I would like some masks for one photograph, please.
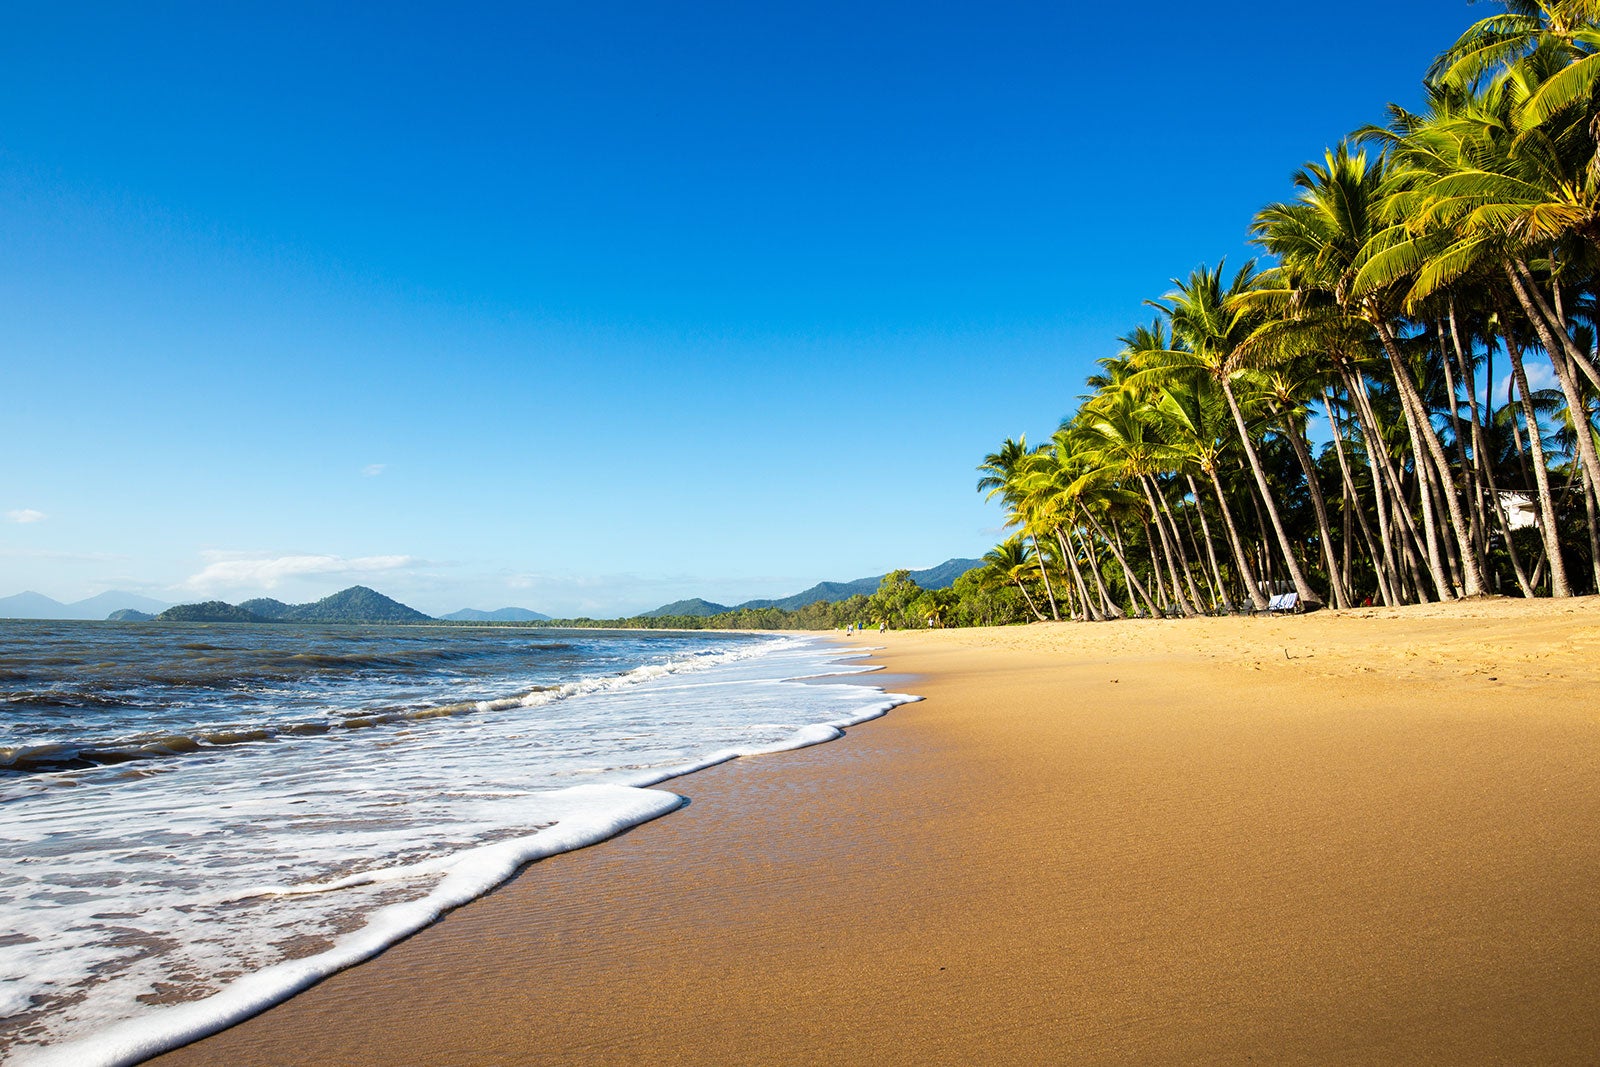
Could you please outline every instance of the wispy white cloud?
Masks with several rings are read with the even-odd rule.
[[[46,513],[30,508],[14,509],[7,512],[7,517],[12,523],[26,524],[40,522],[47,518]]]
[[[1560,388],[1552,367],[1540,362],[1529,362],[1524,365],[1530,391]],[[1499,399],[1508,396],[1508,389],[1512,376],[1508,374],[1502,377],[1497,385],[1495,394]]]
[[[350,576],[399,571],[423,565],[423,561],[411,556],[393,555],[349,558],[331,555],[297,555],[261,558],[243,558],[227,553],[205,553],[211,561],[200,571],[179,583],[182,587],[198,591],[228,588],[275,588],[284,581],[311,576]]]
[[[361,473],[363,477],[376,477],[384,473],[388,464],[382,463],[369,464],[362,468]]]

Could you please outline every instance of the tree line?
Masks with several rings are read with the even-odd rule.
[[[639,616],[616,620],[564,619],[519,624],[562,628],[756,630],[820,630],[884,626],[895,629],[959,626],[991,626],[1026,621],[1029,617],[1024,600],[1008,576],[985,566],[969,570],[944,589],[922,589],[904,568],[885,575],[872,595],[857,594],[839,601],[819,601],[792,610],[775,607],[743,608],[712,615]]]
[[[1130,330],[1099,363],[1075,413],[1042,445],[1011,438],[981,463],[979,490],[1002,500],[1013,535],[984,557],[991,581],[1006,580],[1033,619],[1181,615],[1266,609],[1273,593],[1294,592],[1305,607],[1410,604],[1492,594],[1566,597],[1600,590],[1600,435],[1597,431],[1600,237],[1600,0],[1515,1],[1466,29],[1427,70],[1421,111],[1390,104],[1385,122],[1360,128],[1294,174],[1292,193],[1257,212],[1248,229],[1263,258],[1230,271],[1221,263],[1197,268],[1150,305],[1153,319]]]

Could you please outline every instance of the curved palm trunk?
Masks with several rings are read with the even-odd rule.
[[[1589,529],[1592,577],[1596,593],[1600,593],[1600,516],[1597,516],[1597,497],[1600,493],[1593,481],[1585,477],[1583,486],[1586,517]]]
[[[1469,519],[1473,549],[1481,570],[1487,571],[1487,533],[1482,512],[1483,493],[1477,463],[1481,456],[1477,449],[1476,435],[1472,441],[1472,452],[1469,458],[1467,440],[1462,431],[1457,391],[1450,352],[1442,342],[1444,325],[1440,324],[1441,344],[1441,361],[1448,391],[1451,421],[1461,469],[1472,488],[1469,498]],[[1448,304],[1449,333],[1457,362],[1460,366],[1464,385],[1469,377],[1456,319],[1454,299],[1452,295]]]
[[[1457,592],[1445,567],[1438,530],[1439,520],[1434,508],[1434,497],[1430,490],[1430,479],[1424,445],[1420,438],[1417,416],[1410,403],[1407,392],[1397,382],[1396,391],[1401,400],[1403,420],[1411,446],[1414,472],[1418,482],[1418,502],[1422,515],[1422,530],[1429,571],[1440,599],[1448,601],[1456,598]],[[1403,494],[1397,491],[1396,511],[1409,517],[1408,504]],[[1396,362],[1396,354],[1390,353],[1391,365]]]
[[[1470,597],[1481,596],[1484,592],[1482,574],[1471,551],[1469,533],[1442,446],[1428,416],[1424,402],[1386,319],[1373,313],[1372,319],[1388,356],[1403,403],[1408,411],[1407,422],[1413,436],[1423,447],[1416,451],[1418,472],[1425,470],[1425,463],[1431,461],[1441,481],[1439,487],[1445,503],[1451,527],[1462,555],[1463,595]]]
[[[1312,589],[1292,548],[1292,544],[1285,530],[1258,454],[1249,436],[1243,414],[1228,379],[1225,374],[1220,380],[1222,390],[1231,411],[1251,468],[1254,474],[1264,503],[1284,556],[1287,568],[1300,599],[1308,608],[1320,607],[1324,602]]]
[[[1191,563],[1183,543],[1182,533],[1177,526],[1176,519],[1165,494],[1152,476],[1151,487],[1155,494],[1170,535],[1171,543],[1175,550],[1175,559],[1179,570],[1188,588],[1190,600],[1197,613],[1202,609],[1204,602],[1193,579]]]
[[[1596,390],[1600,392],[1600,370],[1582,349],[1573,341],[1567,328],[1565,317],[1560,309],[1551,307],[1544,297],[1542,290],[1536,285],[1531,271],[1523,260],[1518,259],[1515,263],[1527,286],[1531,300],[1558,335],[1566,356],[1589,380]]]
[[[1555,512],[1541,436],[1519,347],[1507,334],[1505,339],[1512,368],[1513,380],[1526,424],[1534,478],[1540,509],[1540,524],[1546,556],[1550,567],[1552,596],[1559,598],[1571,597],[1572,593],[1561,554]]]
[[[1102,617],[1092,602],[1085,582],[1081,573],[1075,552],[1070,548],[1060,526],[1053,531],[1064,556],[1067,560],[1077,587],[1082,604],[1085,618],[1094,621],[1101,621]]]
[[[1513,536],[1508,517],[1501,505],[1493,461],[1484,437],[1482,415],[1478,406],[1475,387],[1467,390],[1473,426],[1473,449],[1487,494],[1487,506],[1492,512],[1505,542],[1515,578],[1524,597],[1531,599],[1536,595],[1523,566]],[[1492,417],[1492,397],[1488,397],[1491,407],[1490,413]],[[1488,371],[1492,381],[1492,365]]]
[[[1180,532],[1188,539],[1179,543],[1194,553],[1194,563],[1189,562],[1185,552],[1185,574],[1191,576],[1189,583],[1191,590],[1197,590],[1199,584],[1203,584],[1207,587],[1211,610],[1207,610],[1206,601],[1197,599],[1196,607],[1206,614],[1211,614],[1220,602],[1220,592],[1206,571],[1203,563],[1200,559],[1200,549],[1195,533],[1194,522],[1184,508],[1184,524]],[[1172,522],[1176,525],[1176,513],[1171,512],[1169,504],[1169,513]],[[1199,571],[1200,579],[1198,583],[1191,577],[1195,571]],[[1180,496],[1180,509],[1184,502]]]
[[[1206,552],[1222,608],[1229,614],[1233,614],[1235,610],[1219,565],[1208,521],[1205,515],[1197,485],[1191,475],[1186,474],[1185,477],[1196,503],[1196,510],[1199,514]]]
[[[1122,568],[1126,582],[1130,591],[1130,603],[1136,595],[1144,601],[1152,618],[1158,614],[1154,601],[1146,587],[1137,578],[1127,560],[1120,539],[1120,531],[1115,539],[1107,535],[1091,512],[1086,511],[1085,516],[1100,538],[1105,541]]]
[[[1588,416],[1587,408],[1573,375],[1566,350],[1569,346],[1576,351],[1563,325],[1560,330],[1553,330],[1542,314],[1529,313],[1549,356],[1576,428],[1577,449],[1583,465],[1591,482],[1600,482],[1600,456],[1597,452],[1592,434],[1587,432]],[[1543,301],[1536,285],[1524,284],[1519,272],[1508,268],[1514,287],[1526,311],[1536,311],[1534,296]],[[1531,283],[1531,274],[1520,260],[1517,265]],[[1561,346],[1556,345],[1556,333],[1560,333]]]
[[[1030,532],[1029,535],[1033,542],[1035,553],[1035,560],[1046,591],[1052,616],[1057,621],[1061,621],[1057,602],[1044,561],[1044,555],[1036,535]]]
[[[1120,618],[1124,613],[1115,604],[1110,597],[1104,582],[1100,569],[1100,562],[1093,548],[1093,543],[1074,522],[1069,531],[1075,544],[1081,546],[1089,571],[1093,578],[1102,606],[1105,617],[1109,619]]]
[[[1045,621],[1045,617],[1039,610],[1024,584],[1017,575],[1011,575],[1011,579],[1022,594],[1030,610],[1035,616],[1037,621]]]
[[[1507,516],[1501,504],[1494,467],[1494,461],[1484,436],[1484,418],[1492,416],[1492,396],[1486,396],[1489,412],[1480,412],[1476,386],[1471,384],[1470,372],[1456,326],[1454,304],[1453,299],[1450,306],[1451,330],[1463,376],[1472,424],[1472,445],[1476,474],[1480,477],[1487,500],[1486,509],[1492,511],[1506,545],[1514,576],[1523,595],[1531,600],[1536,594],[1523,567]],[[1493,383],[1493,351],[1490,345],[1487,349],[1487,379]]]
[[[1162,519],[1162,510],[1152,489],[1148,476],[1140,476],[1140,482],[1147,498],[1160,539],[1163,552],[1166,559],[1174,602],[1184,616],[1191,617],[1197,613],[1183,593],[1176,562],[1177,554],[1173,546],[1166,526]]]
[[[1346,376],[1348,394],[1354,402],[1353,409],[1367,439],[1369,461],[1373,462],[1374,482],[1380,497],[1380,526],[1386,526],[1385,511],[1396,520],[1404,536],[1398,541],[1404,553],[1419,600],[1427,600],[1421,575],[1425,570],[1432,579],[1436,598],[1451,599],[1448,583],[1442,571],[1430,565],[1437,562],[1436,556],[1425,564],[1423,538],[1406,504],[1400,476],[1394,466],[1383,438],[1381,425],[1374,410],[1364,382],[1359,375],[1349,372]],[[1384,532],[1386,543],[1390,534]]]
[[[1335,413],[1331,392],[1324,388],[1322,400],[1332,432],[1336,456],[1339,464],[1344,495],[1347,505],[1347,515],[1353,511],[1373,565],[1381,599],[1387,605],[1399,604],[1395,591],[1398,582],[1395,574],[1391,547],[1386,536],[1381,543],[1381,553],[1376,546],[1360,500],[1344,449],[1343,429]]]
[[[1305,476],[1319,530],[1324,557],[1328,570],[1329,582],[1336,608],[1342,609],[1350,607],[1348,596],[1341,579],[1337,560],[1335,556],[1330,524],[1328,519],[1325,499],[1315,467],[1298,421],[1291,415],[1286,415],[1284,422],[1285,432]]]
[[[1214,467],[1206,468],[1216,495],[1238,574],[1247,594],[1258,612],[1268,609],[1269,601],[1262,591],[1228,504],[1225,492],[1217,472]]]

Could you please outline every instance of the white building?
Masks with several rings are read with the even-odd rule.
[[[1500,506],[1507,516],[1512,530],[1538,527],[1539,523],[1538,509],[1532,498],[1527,494],[1515,491],[1500,491],[1498,495]]]

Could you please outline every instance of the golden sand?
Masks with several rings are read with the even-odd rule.
[[[1600,1059],[1600,597],[1576,601],[1508,601],[1278,618],[1040,625],[999,630],[867,635],[890,671],[919,676],[901,687],[928,697],[819,748],[734,762],[666,784],[693,804],[600,846],[537,863],[501,889],[383,954],[244,1024],[161,1059],[162,1064],[861,1064],[1122,1062],[1594,1062]]]

